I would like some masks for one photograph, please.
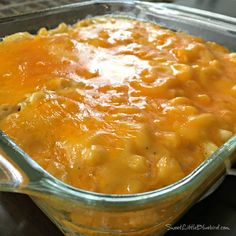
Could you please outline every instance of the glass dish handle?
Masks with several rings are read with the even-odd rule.
[[[32,184],[39,183],[46,175],[39,166],[10,139],[4,132],[0,131],[0,191],[23,192],[24,189],[29,189]]]
[[[12,141],[5,133],[0,130],[0,191],[25,193],[29,195],[40,196],[44,198],[53,195],[56,197],[61,198],[69,199],[73,200],[74,195],[70,191],[69,194],[66,186],[65,188],[65,184],[61,182],[49,174],[33,160]]]
[[[21,185],[23,185],[24,179],[23,175],[20,172],[9,159],[6,154],[1,148],[0,151],[0,191],[14,191],[19,188],[20,188]]]

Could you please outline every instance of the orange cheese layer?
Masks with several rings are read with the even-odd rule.
[[[31,35],[27,33],[20,33],[7,37],[0,45],[0,128],[8,134],[16,143],[45,169],[63,181],[76,187],[96,192],[120,194],[144,192],[160,188],[177,181],[188,174],[207,158],[221,145],[236,132],[236,54],[213,42],[205,42],[200,38],[162,28],[156,24],[121,18],[102,17],[82,21],[73,26],[62,24],[54,30],[41,29],[37,35]]]

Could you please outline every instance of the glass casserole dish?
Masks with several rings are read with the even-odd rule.
[[[166,229],[165,225],[175,221],[195,202],[201,197],[204,193],[218,178],[224,174],[226,167],[228,168],[235,158],[232,154],[235,150],[236,142],[235,137],[230,140],[211,157],[184,179],[163,189],[145,193],[130,195],[112,195],[98,194],[76,189],[61,182],[49,175],[24,153],[1,132],[2,156],[1,160],[2,172],[0,172],[1,182],[1,190],[21,192],[30,195],[39,206],[59,227],[67,235],[141,235],[162,234]],[[2,37],[20,31],[28,31],[34,34],[42,25],[52,28],[62,22],[70,24],[87,17],[109,14],[130,16],[155,22],[168,28],[184,31],[200,36],[206,39],[218,42],[235,51],[235,35],[234,19],[213,14],[210,19],[207,13],[173,5],[144,3],[129,1],[125,2],[113,1],[95,1],[93,2],[84,2],[33,14],[5,19],[0,22],[2,31],[0,32]]]

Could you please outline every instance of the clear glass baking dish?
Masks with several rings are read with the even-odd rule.
[[[127,195],[109,195],[90,192],[74,188],[65,184],[51,176],[36,163],[2,132],[0,132],[0,191],[9,191],[28,194],[59,228],[66,235],[74,236],[83,235],[115,235],[131,235],[135,236],[142,235],[161,235],[165,233],[168,224],[172,224],[206,193],[219,179],[227,173],[236,174],[229,168],[236,160],[236,136],[233,137],[188,176],[178,182],[158,190],[139,194]],[[153,3],[147,3],[135,1],[80,1],[79,3],[19,16],[0,19],[0,37],[21,31],[28,31],[34,33],[41,27],[53,28],[62,22],[69,24],[74,23],[78,20],[89,17],[107,14],[129,16],[144,20],[152,21],[169,28],[176,30],[185,31],[222,44],[232,50],[236,50],[236,19],[203,11],[179,6],[173,4]]]

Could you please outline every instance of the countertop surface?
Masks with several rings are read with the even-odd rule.
[[[182,230],[169,230],[166,236],[185,236],[189,235],[194,236],[236,236],[236,177],[227,176],[226,178],[219,188],[211,195],[194,206],[175,225],[178,229],[182,227]],[[0,236],[62,236],[62,234],[31,200],[29,197],[20,194],[6,193],[0,193]],[[0,3],[0,17],[8,16],[25,12],[29,12],[33,10],[56,6],[59,4],[64,4],[76,2],[72,0],[58,0],[52,1],[40,0],[36,1],[30,0],[21,1],[13,0],[2,0]],[[182,0],[170,1],[167,2],[175,2],[175,3],[213,11],[236,17],[236,0]],[[225,230],[206,230],[206,228],[213,227],[219,225],[225,227]],[[196,230],[185,230],[189,227]],[[205,228],[205,230],[200,229]]]

